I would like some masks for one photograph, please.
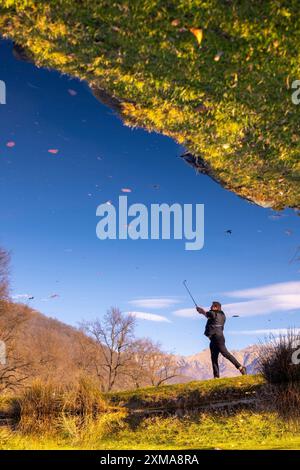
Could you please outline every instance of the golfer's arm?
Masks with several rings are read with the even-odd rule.
[[[207,317],[207,313],[203,308],[199,307],[196,308],[196,309],[198,313],[204,315],[206,317]]]

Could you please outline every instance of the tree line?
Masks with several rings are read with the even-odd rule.
[[[2,356],[0,362],[0,393],[18,390],[21,387],[28,386],[36,379],[70,387],[84,375],[95,382],[101,391],[106,391],[154,386],[159,386],[170,381],[179,375],[180,364],[174,355],[164,351],[159,344],[148,338],[137,338],[135,334],[136,318],[132,315],[123,313],[116,307],[110,308],[103,317],[83,322],[76,329],[53,318],[47,317],[23,304],[12,302],[9,293],[9,254],[0,247],[0,336]]]

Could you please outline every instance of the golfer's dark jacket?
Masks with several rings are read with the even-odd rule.
[[[204,334],[208,337],[210,338],[214,335],[216,334],[223,335],[224,325],[226,321],[226,317],[223,311],[217,311],[209,310],[211,311],[206,312],[206,316],[208,319],[206,325]]]

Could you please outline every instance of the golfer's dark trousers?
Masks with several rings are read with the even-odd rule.
[[[236,359],[227,349],[225,343],[225,338],[223,334],[213,334],[210,339],[210,344],[211,358],[213,370],[214,377],[217,378],[219,377],[219,368],[218,359],[220,353],[227,359],[237,368],[241,367],[241,365]]]

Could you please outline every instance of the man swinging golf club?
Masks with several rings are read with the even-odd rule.
[[[207,321],[204,334],[210,339],[210,348],[212,365],[214,378],[219,378],[219,368],[218,359],[220,353],[234,365],[239,370],[242,375],[246,375],[246,368],[238,362],[236,358],[227,350],[225,343],[225,338],[223,333],[226,317],[221,307],[220,303],[216,301],[212,302],[211,309],[207,312],[202,308],[198,306],[187,286],[186,281],[183,282],[183,283],[193,302],[198,313],[204,315],[207,319]]]
[[[221,304],[217,301],[213,301],[210,309],[207,313],[203,308],[197,306],[196,309],[199,314],[203,314],[207,319],[207,321],[204,334],[210,339],[210,347],[212,366],[213,370],[214,378],[219,378],[219,368],[218,359],[220,353],[228,360],[239,370],[242,375],[246,375],[246,368],[238,362],[236,358],[227,350],[225,343],[225,338],[223,333],[226,317],[224,313],[221,308]]]

